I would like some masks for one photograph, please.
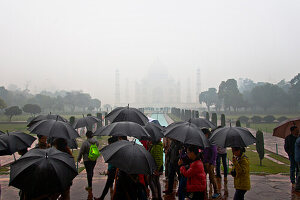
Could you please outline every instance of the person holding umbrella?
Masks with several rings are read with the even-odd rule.
[[[220,195],[219,189],[217,184],[215,175],[214,171],[216,163],[217,151],[216,145],[212,145],[211,143],[210,147],[206,147],[203,152],[204,157],[203,161],[206,173],[209,174],[210,185],[211,184],[213,185],[214,193],[212,196],[212,198],[218,198]],[[206,128],[203,128],[202,130],[207,138],[209,138],[211,134],[210,130]]]
[[[80,162],[83,156],[84,165],[86,169],[88,184],[88,185],[85,189],[88,191],[92,191],[92,181],[94,168],[96,164],[96,160],[91,160],[89,157],[89,153],[91,145],[96,145],[98,149],[99,147],[99,142],[95,139],[93,137],[93,132],[91,131],[87,131],[86,134],[87,140],[86,140],[83,142],[78,155],[77,161]]]
[[[150,142],[152,143],[149,150],[151,155],[153,157],[157,167],[153,174],[149,176],[149,182],[152,193],[152,199],[155,200],[161,200],[161,187],[160,183],[159,178],[163,171],[163,145],[160,139],[159,140]]]
[[[244,200],[244,196],[247,191],[250,190],[250,177],[249,162],[248,157],[244,154],[245,152],[245,148],[243,147],[232,147],[233,159],[232,157],[233,167],[231,174],[234,178],[234,188],[236,189],[234,197],[234,200]]]
[[[293,185],[295,184],[295,171],[296,173],[296,177],[297,177],[299,170],[299,169],[295,160],[295,143],[297,139],[299,134],[299,130],[298,127],[294,126],[293,125],[290,129],[291,134],[286,137],[285,140],[284,148],[289,157],[290,163],[290,180]]]
[[[41,149],[45,149],[50,148],[50,146],[47,142],[47,136],[41,135],[37,135],[38,139],[38,142],[34,148]]]

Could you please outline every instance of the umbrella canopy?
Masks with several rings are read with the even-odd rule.
[[[77,120],[76,121],[73,126],[75,129],[85,127],[92,127],[93,124],[94,126],[94,124],[99,122],[101,120],[93,116],[87,116],[82,118],[81,118]]]
[[[38,135],[43,135],[48,137],[59,138],[70,139],[74,139],[81,136],[79,136],[79,135],[73,127],[68,123],[56,120],[48,119],[50,120],[43,120],[36,123],[29,127],[28,130]]]
[[[208,120],[207,120],[203,118],[192,118],[187,121],[189,122],[196,125],[197,127],[202,128],[208,128],[215,129],[216,127],[213,123]]]
[[[155,171],[156,167],[155,161],[149,152],[142,146],[134,142],[130,142],[126,140],[122,140],[113,143],[107,146],[100,150],[105,162],[110,163],[114,166],[127,173],[128,174],[151,174]]]
[[[280,138],[284,138],[289,135],[291,134],[290,129],[291,127],[295,125],[296,126],[299,128],[300,128],[300,117],[292,119],[290,119],[286,120],[281,123],[276,127],[273,130],[273,136],[280,137]]]
[[[26,149],[32,145],[32,144],[36,139],[36,138],[28,134],[21,132],[8,132],[10,133],[0,135],[0,155],[10,155],[16,152],[21,150]]]
[[[11,165],[10,174],[10,180],[9,185],[20,189],[33,198],[41,195],[48,194],[52,194],[58,192],[64,191],[70,186],[72,181],[78,174],[76,169],[74,160],[72,156],[66,153],[59,151],[54,148],[47,149],[33,149],[28,152],[23,156]]]
[[[107,118],[111,123],[124,121],[128,121],[137,123],[143,126],[148,122],[148,119],[142,112],[135,108],[131,108],[128,106],[126,107],[118,107],[111,111],[105,118]]]
[[[95,131],[94,136],[127,136],[134,137],[138,139],[140,139],[143,137],[147,137],[149,138],[150,136],[144,128],[140,125],[136,123],[127,121],[123,121],[125,122],[116,122],[106,126],[102,127],[101,127]]]
[[[47,114],[49,115],[39,115],[31,120],[28,124],[27,127],[29,127],[36,123],[37,122],[42,120],[46,120],[50,119],[66,122],[67,122],[69,121],[59,115]]]
[[[142,139],[154,141],[157,141],[164,137],[163,130],[164,130],[163,127],[162,127],[154,122],[148,122],[144,127],[149,135],[151,136],[149,137],[142,137]]]
[[[5,134],[4,132],[0,130],[0,135]]]
[[[170,137],[168,138],[174,139],[185,144],[189,144],[198,146],[203,148],[208,147],[210,146],[208,141],[201,129],[199,128],[195,125],[191,123],[187,122],[175,122],[177,123],[173,123],[167,127],[165,133],[165,137]]]
[[[210,143],[221,147],[246,147],[256,142],[256,139],[248,129],[241,127],[224,127],[219,129],[218,129],[213,133],[209,139]]]

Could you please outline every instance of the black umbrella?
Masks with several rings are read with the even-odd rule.
[[[27,126],[28,127],[29,127],[36,123],[37,122],[44,120],[52,119],[55,120],[66,122],[68,122],[68,120],[64,118],[59,115],[47,114],[49,115],[39,115],[31,120]]]
[[[28,134],[21,132],[8,132],[10,133],[0,135],[0,155],[10,155],[18,151],[26,149],[32,145],[32,144],[36,139],[36,138]],[[3,145],[4,143],[4,147]]]
[[[4,132],[0,130],[0,135],[5,134]]]
[[[149,135],[152,137],[148,138],[150,137],[142,137],[142,139],[154,141],[157,141],[164,137],[163,131],[164,131],[163,127],[161,127],[161,126],[157,124],[152,122],[148,122],[144,127]]]
[[[156,167],[155,161],[149,152],[142,146],[134,142],[130,142],[126,140],[122,140],[113,143],[107,146],[100,150],[105,162],[110,163],[114,166],[127,173],[128,174],[151,174],[155,171]]]
[[[102,127],[101,127],[95,131],[94,136],[127,136],[134,137],[138,139],[140,139],[143,137],[147,137],[149,138],[150,136],[144,128],[140,125],[136,123],[127,121],[123,121],[125,122],[116,122],[106,126]]]
[[[70,186],[72,181],[78,174],[75,165],[74,158],[70,155],[66,153],[59,151],[54,148],[50,148],[48,149],[33,149],[28,152],[19,159],[12,164],[10,170],[10,180],[9,185],[20,189],[32,198],[40,196],[46,194],[51,194],[64,191]]]
[[[93,124],[94,126],[94,124],[99,122],[101,120],[93,116],[88,116],[77,120],[76,121],[73,126],[75,129],[83,127],[92,127]]]
[[[170,125],[166,128],[165,137],[170,137],[168,138],[174,139],[185,144],[189,144],[198,146],[203,148],[208,147],[210,146],[208,141],[205,135],[200,128],[193,124],[188,122],[178,122]]]
[[[29,127],[28,130],[38,135],[43,135],[48,137],[59,138],[70,139],[74,139],[81,136],[79,136],[79,135],[73,127],[68,123],[56,120],[48,119],[50,120],[43,120],[36,123]]]
[[[256,139],[248,129],[241,127],[225,127],[218,129],[213,133],[209,139],[210,143],[222,147],[245,147],[250,145],[256,142]]]
[[[194,124],[198,127],[201,128],[208,128],[215,129],[216,127],[213,123],[208,120],[207,120],[203,118],[192,118],[187,121]]]
[[[137,123],[143,126],[149,121],[148,119],[142,112],[135,108],[131,108],[128,106],[126,107],[118,107],[111,111],[106,117],[111,123],[124,121],[128,121]]]

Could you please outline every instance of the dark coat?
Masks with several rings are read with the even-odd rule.
[[[295,152],[295,144],[297,137],[295,137],[295,136],[291,134],[289,135],[285,138],[285,141],[284,148],[286,152],[289,156],[290,157],[294,158]]]

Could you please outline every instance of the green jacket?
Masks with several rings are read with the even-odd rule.
[[[233,161],[235,172],[236,170],[236,175],[234,178],[234,187],[235,189],[246,190],[250,190],[250,176],[249,161],[247,156],[243,153],[240,159],[239,159],[234,162]]]
[[[152,146],[150,150],[150,153],[154,159],[157,167],[157,170],[160,170],[163,165],[163,146],[162,142],[157,143],[159,144],[153,145]]]

